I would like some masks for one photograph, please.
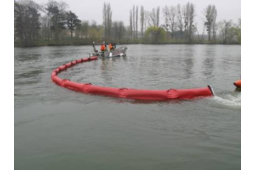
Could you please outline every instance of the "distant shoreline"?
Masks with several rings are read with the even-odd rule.
[[[88,45],[92,45],[92,43],[83,42],[85,43],[79,42],[61,42],[61,41],[57,43],[55,42],[35,42],[28,44],[25,45],[18,42],[14,42],[14,47],[24,47],[22,48],[31,47],[36,47],[53,46],[79,46]],[[148,45],[171,45],[169,44],[176,45],[182,45],[180,44],[187,45],[240,45],[242,44],[236,43],[227,43],[229,44],[220,43],[202,42],[195,42],[191,43],[183,42],[173,42],[155,43],[151,43],[133,42],[122,42],[116,44],[127,45],[133,45],[137,44]],[[102,45],[99,43],[95,44],[98,45]],[[108,43],[106,40],[106,44]]]

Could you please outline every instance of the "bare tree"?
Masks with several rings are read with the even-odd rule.
[[[124,36],[126,31],[125,26],[123,22],[124,21],[119,21],[118,24],[118,39],[119,43]]]
[[[194,4],[189,2],[187,4],[183,6],[182,11],[183,20],[184,26],[185,39],[189,41],[191,44],[192,38],[193,33],[197,30],[196,29],[194,23],[195,11]]]
[[[217,11],[215,6],[215,8],[214,12],[215,10],[214,14],[212,27],[213,31],[212,29],[213,33],[213,38],[214,42],[216,42],[216,38],[217,28],[216,20],[217,16]]]
[[[138,30],[138,6],[136,6],[136,19],[135,23],[136,21],[135,30],[136,30],[135,33],[135,38],[137,38]]]
[[[50,22],[50,18],[46,15],[42,17],[41,17],[40,21],[41,25],[41,34],[42,38],[49,40],[51,35]]]
[[[130,10],[130,26],[129,24],[130,38],[134,37],[133,36],[133,17],[132,10]]]
[[[169,28],[169,10],[168,6],[164,6],[166,7],[163,7],[162,11],[164,19],[165,19],[165,23],[164,27],[168,32]]]
[[[118,37],[118,21],[114,21],[112,24],[112,31],[113,29],[112,37],[115,39],[119,38]]]
[[[112,12],[110,3],[106,4],[108,3],[104,3],[103,8],[103,22],[104,28],[105,38],[108,38],[106,39],[110,38],[111,34],[112,20]]]
[[[165,27],[166,29],[171,31],[172,37],[174,37],[174,33],[176,30],[176,11],[177,13],[176,7],[172,6],[168,7],[169,6],[165,6],[163,9],[163,13],[165,20]]]
[[[81,24],[81,31],[80,29],[82,36],[84,36],[86,40],[88,37],[89,25],[89,21],[83,21]]]
[[[145,16],[144,8],[142,5],[140,8],[140,17],[141,31],[141,36],[143,37],[144,28]]]
[[[189,3],[185,5],[184,5],[182,9],[182,13],[184,22],[184,26],[185,40],[187,37],[187,33],[189,21]]]
[[[135,39],[136,30],[135,25],[136,27],[135,18],[135,13],[136,15],[135,9],[135,5],[133,5],[133,25],[132,23],[133,27],[133,38]]]
[[[151,24],[149,24],[150,22],[150,12],[145,10],[144,13],[144,30],[147,30],[147,26]]]
[[[69,5],[65,2],[61,1],[56,3],[58,3],[58,6],[61,13],[65,13],[66,9],[68,9]]]
[[[188,33],[189,42],[193,41],[192,40],[192,37],[193,33],[196,29],[194,25],[194,21],[195,13],[194,4],[192,3],[189,4],[188,2],[189,6],[189,11],[188,9],[189,13],[189,35]]]
[[[157,21],[156,24],[157,22],[157,27],[159,27],[160,17],[160,7],[158,7],[157,10]]]
[[[181,6],[179,3],[177,6],[177,25],[181,34],[182,37],[183,33],[183,27],[184,25],[183,20],[183,16],[181,8]]]
[[[111,33],[112,21],[112,14],[111,7],[110,3],[108,3],[107,8],[107,20],[108,26],[107,24],[108,28],[108,37],[111,37]]]
[[[150,14],[150,18],[149,23],[150,26],[154,26],[159,27],[160,17],[160,7],[157,7],[157,9],[153,8]]]
[[[223,21],[222,21],[218,23],[219,27],[219,32],[221,36],[219,37],[221,37],[224,44],[231,43],[232,43],[236,34],[235,26],[233,22],[232,21],[232,20],[227,21],[225,20]]]
[[[125,29],[124,23],[121,21],[117,21],[113,22],[113,29],[112,27],[113,31],[113,36],[116,41],[117,39],[119,43],[120,42],[122,38],[123,37],[126,30]]]
[[[104,1],[103,8],[103,20],[104,32],[104,36],[107,37],[107,5]]]
[[[216,35],[216,25],[217,11],[215,5],[208,5],[205,10],[204,12],[205,18],[205,20],[204,24],[206,27],[208,34],[208,40],[211,41],[211,35],[212,33],[215,41]]]

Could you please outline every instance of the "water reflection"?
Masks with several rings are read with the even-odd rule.
[[[118,62],[122,61],[122,60],[126,62],[127,60],[126,56],[123,57],[119,57],[107,58],[100,58],[101,62],[100,71],[101,69],[101,76],[104,81],[104,84],[105,82],[108,86],[108,84],[112,84],[112,79],[113,81],[114,76],[116,76],[116,73],[115,73],[119,63]],[[116,71],[120,72],[123,70],[118,70]]]
[[[41,70],[31,70],[31,71],[18,74],[15,75],[15,79],[28,78],[35,78],[40,74],[44,72],[40,69]]]
[[[214,76],[213,71],[214,71],[215,55],[215,49],[213,47],[207,46],[205,53],[205,58],[203,62],[203,66],[204,70],[203,73],[204,75],[207,79],[215,77]]]
[[[41,54],[23,54],[21,55],[17,55],[17,57],[15,57],[15,59],[21,62],[31,61],[35,61],[39,59],[41,56]]]
[[[183,78],[188,79],[192,76],[193,72],[192,70],[194,65],[194,48],[190,49],[189,49],[186,54],[186,56],[184,56],[184,65],[185,77]]]

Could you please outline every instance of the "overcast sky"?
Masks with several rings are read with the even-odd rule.
[[[143,5],[145,9],[150,11],[160,5],[162,13],[162,7],[172,5],[176,6],[179,2],[182,6],[188,2],[194,3],[195,7],[195,23],[197,23],[198,29],[201,34],[203,27],[202,21],[203,17],[203,12],[207,5],[211,4],[216,6],[217,12],[218,12],[217,21],[224,20],[228,20],[232,19],[236,23],[238,18],[241,18],[241,0],[152,0],[106,0],[65,0],[61,0],[69,5],[68,11],[69,10],[73,11],[81,20],[95,20],[98,24],[102,24],[102,14],[103,2],[107,2],[111,4],[112,12],[113,12],[112,17],[113,21],[118,20],[124,21],[125,25],[128,26],[129,24],[129,12],[133,5],[138,5],[139,7]],[[33,0],[40,4],[46,4],[49,0]],[[164,22],[161,12],[160,24]]]

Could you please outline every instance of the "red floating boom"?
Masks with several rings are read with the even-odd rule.
[[[242,79],[238,80],[233,83],[237,88],[241,88],[241,80]]]
[[[58,85],[68,89],[85,93],[95,94],[100,95],[116,97],[123,98],[143,100],[153,100],[158,101],[162,100],[181,99],[192,99],[202,97],[206,97],[213,96],[213,91],[211,87],[209,86],[204,88],[192,89],[180,89],[158,90],[140,90],[136,89],[120,88],[104,87],[93,85],[89,83],[79,83],[71,81],[66,79],[62,79],[57,76],[58,73],[79,63],[90,61],[99,59],[96,57],[88,57],[90,58],[85,58],[73,61],[58,67],[58,68],[52,71],[51,77],[52,81],[56,83]]]

